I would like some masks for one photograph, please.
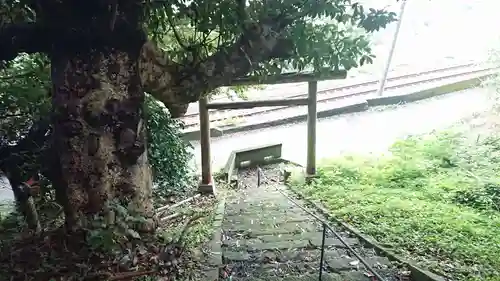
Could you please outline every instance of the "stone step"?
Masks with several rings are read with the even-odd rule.
[[[339,239],[331,237],[326,237],[325,240],[324,245],[328,247],[333,246],[331,247],[346,248],[345,244],[340,241]],[[347,243],[350,246],[358,246],[360,242],[359,241],[358,239],[354,238],[343,237],[343,241]],[[322,243],[322,237],[311,237],[310,242],[313,246],[317,247],[321,247]]]
[[[272,202],[274,203],[239,203],[229,204],[226,206],[225,215],[235,215],[258,214],[258,213],[265,214],[262,212],[270,213],[274,212],[287,213],[296,213],[298,212],[302,214],[303,210],[296,206],[292,205],[288,202],[278,203]]]
[[[222,241],[222,246],[237,248],[243,250],[253,250],[251,249],[262,250],[273,249],[277,246],[286,246],[286,243],[298,246],[294,248],[302,248],[307,247],[316,248],[320,248],[322,244],[322,232],[301,232],[303,233],[289,234],[267,235],[259,236],[252,239],[227,239]],[[325,237],[325,247],[345,248],[345,246],[339,239],[330,237]],[[359,240],[354,238],[348,238],[344,237],[343,240],[350,246],[354,247],[359,245]]]
[[[272,218],[297,218],[299,217],[309,219],[315,219],[315,218],[306,213],[299,209],[287,209],[283,210],[270,210],[272,211],[266,210],[267,211],[260,210],[260,212],[256,212],[252,213],[246,212],[246,210],[242,210],[240,213],[236,213],[232,214],[226,212],[225,219],[232,219],[246,217],[255,219]]]
[[[316,273],[311,273],[294,276],[287,276],[283,277],[275,276],[248,277],[242,277],[238,278],[238,277],[231,279],[234,281],[319,281],[319,271]],[[354,275],[352,274],[342,274],[323,272],[322,277],[322,281],[373,281],[362,273]]]
[[[253,253],[242,251],[223,250],[223,259],[225,263],[240,262],[254,263],[259,264],[294,263],[306,262],[307,263],[319,263],[321,254],[320,250],[311,250],[301,249],[303,250],[268,251]],[[345,255],[342,252],[329,249],[326,249],[324,255],[324,265],[330,272],[335,272],[364,269],[366,267],[357,258]],[[390,267],[391,263],[389,259],[385,257],[376,256],[363,259],[371,266],[378,269],[384,269]]]
[[[351,281],[372,281],[377,279],[372,279],[375,277],[369,277],[372,275],[365,271],[353,271],[349,272],[342,272],[340,275],[342,279],[340,280]],[[389,280],[391,279],[387,279],[385,280]]]
[[[258,190],[245,190],[244,193],[244,197],[241,197],[241,194],[235,196],[234,199],[255,200],[259,200],[274,199],[279,198],[283,199],[282,201],[286,200],[286,197],[285,197],[279,192],[274,189],[263,189],[259,188]]]
[[[264,235],[256,237],[261,241],[264,242],[291,241],[289,240],[301,240],[305,239],[309,240],[313,237],[317,237],[317,235],[322,235],[322,233],[320,232],[304,232],[295,234],[294,233],[290,234],[268,235]]]
[[[287,200],[287,198],[280,193],[274,192],[267,192],[261,193],[264,191],[252,191],[245,195],[240,194],[229,199],[228,203],[231,204],[254,203],[262,202],[271,203],[280,203],[282,204],[287,203],[289,206],[293,204]]]
[[[230,227],[232,225],[240,224],[244,224],[249,226],[258,225],[267,225],[280,224],[292,222],[308,222],[315,223],[315,219],[311,217],[298,214],[290,215],[283,214],[280,216],[259,216],[255,215],[247,216],[226,216],[223,223],[226,227]]]
[[[316,249],[305,249],[289,250],[273,251],[269,250],[258,253],[251,253],[243,251],[239,251],[223,249],[222,255],[224,260],[227,262],[248,262],[260,264],[294,262],[319,262],[320,258],[320,250]],[[325,260],[338,259],[345,257],[344,252],[337,249],[326,249],[324,255]]]
[[[308,240],[295,240],[293,241],[280,241],[265,243],[262,242],[248,243],[250,241],[246,241],[246,245],[238,247],[237,243],[232,247],[227,248],[231,250],[247,251],[256,252],[254,251],[276,250],[299,249],[311,247],[311,245]]]
[[[319,270],[315,273],[309,273],[297,275],[279,276],[270,276],[244,277],[233,277],[232,280],[235,281],[315,281],[319,280]],[[335,273],[327,272],[323,272],[321,281],[372,281],[374,280],[368,272],[364,271],[355,271],[351,272]]]
[[[313,274],[319,270],[319,262],[296,262],[294,263],[275,263],[269,264],[247,263],[243,264],[241,263],[229,264],[229,268],[233,269],[233,276],[241,278],[244,277],[261,278],[266,278],[294,276],[298,276],[306,274]]]
[[[257,281],[272,280],[281,281],[304,280],[318,280],[319,274],[319,262],[297,262],[293,263],[284,263],[262,264],[245,265],[244,267],[239,266],[233,267],[233,277],[233,281]],[[350,266],[343,266],[341,269],[333,270],[327,265],[324,267],[322,281],[373,281],[372,274],[363,267],[353,268]],[[381,276],[388,280],[399,280],[394,278],[398,271],[393,267],[380,268],[373,264],[377,261],[373,260],[367,260]]]
[[[309,223],[305,223],[286,223],[273,226],[248,225],[244,224],[239,224],[228,226],[232,228],[223,227],[224,233],[231,236],[233,235],[237,235],[249,238],[265,235],[290,234],[297,234],[305,232],[313,232],[318,230],[319,226]]]
[[[256,196],[249,195],[243,198],[235,198],[230,201],[229,202],[230,205],[237,204],[249,204],[253,205],[260,204],[265,204],[267,205],[272,204],[289,205],[293,205],[292,203],[287,201],[285,197],[281,194],[271,194],[264,196],[258,195],[254,195]]]
[[[340,273],[341,271],[360,270],[366,271],[364,264],[360,262],[357,258],[353,257],[344,257],[338,258],[327,256],[325,256],[325,267],[330,271]],[[363,259],[371,266],[375,268],[385,268],[390,267],[391,263],[389,259],[385,257],[372,257]]]

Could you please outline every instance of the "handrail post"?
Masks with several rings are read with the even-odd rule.
[[[307,157],[306,176],[314,176],[316,172],[316,132],[317,110],[317,81],[313,81],[308,83],[308,104],[307,127]]]
[[[204,97],[199,100],[200,135],[201,166],[201,182],[199,186],[199,191],[203,193],[215,193],[215,189],[212,181],[211,166],[210,143],[210,128],[209,113],[207,107],[208,103],[208,99]]]
[[[319,277],[319,281],[322,281],[323,272],[324,256],[325,247],[326,231],[327,227],[325,223],[323,223],[322,226],[323,226],[322,239],[321,245],[320,262]]]

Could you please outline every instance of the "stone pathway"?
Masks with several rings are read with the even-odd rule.
[[[232,273],[232,280],[236,281],[307,280],[318,280],[321,243],[322,239],[322,227],[318,222],[304,211],[295,205],[273,187],[265,185],[257,187],[255,169],[240,171],[238,195],[230,199],[226,205],[225,215],[223,223],[222,254],[226,271]],[[327,273],[323,275],[323,280],[342,280],[365,281],[375,280],[359,261],[349,253],[340,240],[333,238],[333,234],[329,233],[326,240],[325,265]],[[386,257],[378,256],[373,249],[363,247],[357,239],[344,232],[341,236],[354,248],[387,280],[397,280],[395,277],[397,270]],[[269,181],[277,181],[279,176],[278,165],[265,167],[264,171]]]

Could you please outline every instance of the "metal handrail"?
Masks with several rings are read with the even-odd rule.
[[[322,243],[320,260],[320,264],[319,281],[321,281],[323,272],[324,255],[325,241],[326,233],[326,229],[330,230],[334,235],[349,251],[353,253],[356,258],[380,281],[385,281],[385,279],[363,258],[342,238],[340,234],[333,229],[326,221],[310,211],[287,195],[283,191],[278,188],[273,186],[274,188],[284,196],[292,203],[320,222],[322,223],[323,229]],[[261,168],[257,166],[257,185],[259,186],[263,183],[262,178],[264,179],[264,182],[267,182],[267,178]]]

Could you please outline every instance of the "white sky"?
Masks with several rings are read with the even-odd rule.
[[[437,58],[449,57],[461,60],[473,59],[481,57],[486,58],[489,49],[494,48],[496,43],[499,43],[500,32],[498,28],[500,21],[497,12],[500,5],[499,0],[408,0],[399,37],[395,55],[393,60],[394,64],[432,63]],[[387,56],[396,25],[392,23],[390,27],[375,36],[375,52],[381,61]],[[367,0],[362,2],[367,6],[371,6],[370,2],[376,3],[376,7],[383,7],[391,3],[391,10],[399,12],[400,3],[393,0]],[[500,43],[497,48],[500,49]]]

